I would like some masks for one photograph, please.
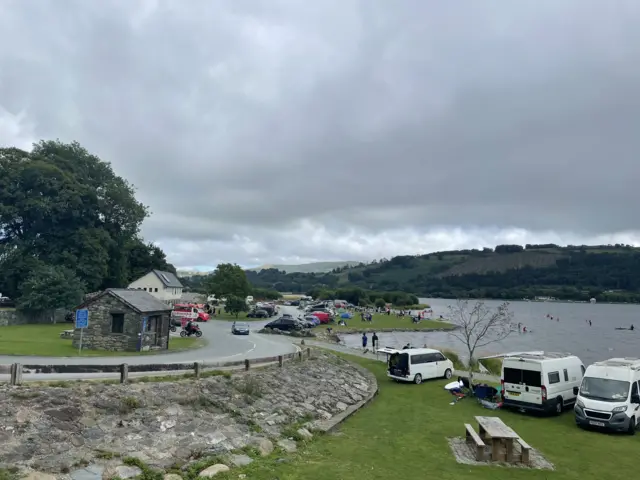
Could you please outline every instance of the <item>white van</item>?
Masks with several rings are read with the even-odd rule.
[[[454,372],[454,367],[452,361],[446,358],[440,351],[426,348],[414,348],[399,350],[386,347],[377,350],[377,352],[386,353],[388,357],[388,377],[398,381],[412,382],[419,385],[424,380],[434,378],[451,378]]]
[[[614,358],[606,361],[594,363],[587,368],[580,388],[575,388],[577,399],[574,409],[577,426],[586,427],[594,427],[616,431],[623,431],[633,435],[640,426],[640,358]]]
[[[580,386],[585,370],[583,363],[577,356],[565,353],[552,353],[538,352],[536,353],[523,353],[519,355],[504,357],[501,378],[503,401],[504,407],[517,409],[561,414],[564,407],[575,404],[576,398],[574,387]]]

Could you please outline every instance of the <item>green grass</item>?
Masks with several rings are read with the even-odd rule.
[[[387,329],[420,330],[448,329],[453,327],[450,323],[433,320],[424,320],[419,323],[413,323],[410,317],[398,317],[395,315],[377,314],[373,314],[372,318],[372,322],[363,322],[359,314],[355,314],[354,318],[346,320],[348,326],[331,325],[336,332],[361,332],[365,330],[372,331]]]
[[[237,479],[241,473],[254,480],[307,480],[385,480],[397,478],[412,479],[430,478],[464,480],[518,480],[522,479],[595,480],[635,478],[637,470],[637,453],[640,449],[640,436],[614,435],[583,431],[575,426],[572,412],[567,412],[559,417],[538,417],[518,413],[486,410],[470,399],[465,399],[453,406],[449,405],[452,397],[443,390],[444,380],[428,382],[419,386],[394,383],[386,377],[384,363],[354,357],[347,358],[366,367],[376,375],[380,389],[378,397],[368,406],[346,421],[340,428],[339,435],[326,435],[318,437],[283,462],[280,454],[264,459],[258,459],[249,466],[215,477],[223,479]],[[447,437],[464,436],[464,423],[476,424],[474,415],[499,416],[529,444],[543,453],[556,467],[556,472],[494,466],[470,466],[456,463],[447,442]]]
[[[30,325],[0,327],[0,355],[30,355],[60,357],[69,357],[78,356],[78,350],[72,346],[72,339],[61,339],[59,335],[63,331],[73,328],[73,324],[61,323],[60,324]],[[201,338],[179,338],[171,337],[169,344],[169,351],[198,348],[206,344],[205,340]],[[92,350],[83,350],[82,356],[123,356],[152,355],[166,352],[166,351],[134,352],[116,352]]]

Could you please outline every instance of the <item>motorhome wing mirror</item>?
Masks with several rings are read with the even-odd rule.
[[[573,387],[573,393],[574,395],[578,395],[579,391],[579,387]]]

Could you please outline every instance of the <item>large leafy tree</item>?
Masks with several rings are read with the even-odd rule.
[[[21,283],[27,280],[30,272],[42,266],[63,267],[71,270],[91,292],[107,287],[121,287],[152,268],[172,270],[162,251],[155,246],[145,244],[139,237],[140,225],[148,214],[147,208],[136,199],[133,186],[114,172],[110,164],[91,154],[77,142],[43,141],[34,145],[31,153],[15,148],[0,148],[0,264],[3,274],[0,278],[0,291],[13,298],[21,295]]]
[[[79,304],[83,297],[85,286],[81,280],[70,270],[60,267],[45,266],[34,270],[21,285],[21,296],[17,305],[21,310],[35,313],[50,314],[53,319],[53,312],[57,309],[69,309]]]
[[[218,265],[215,271],[207,280],[205,284],[205,288],[208,294],[213,294],[218,298],[233,296],[245,299],[249,294],[251,290],[251,286],[244,271],[239,265],[227,263]]]

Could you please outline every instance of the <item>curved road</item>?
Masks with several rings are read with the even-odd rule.
[[[222,321],[212,321],[205,323],[198,323],[208,344],[197,349],[178,352],[139,356],[99,357],[52,357],[0,355],[0,364],[9,364],[16,363],[38,365],[102,365],[168,363],[209,362],[221,362],[268,357],[293,353],[297,350],[289,337],[262,335],[255,333],[269,321],[250,322],[251,334],[247,336],[238,336],[231,334],[232,322]],[[111,373],[53,374],[33,374],[23,373],[23,381],[113,378],[118,375]],[[280,313],[290,313],[297,317],[299,311],[293,307],[281,307]],[[130,373],[130,377],[150,375],[144,373]],[[0,382],[8,380],[9,375],[0,375]],[[171,372],[166,371],[157,373],[165,375]]]

